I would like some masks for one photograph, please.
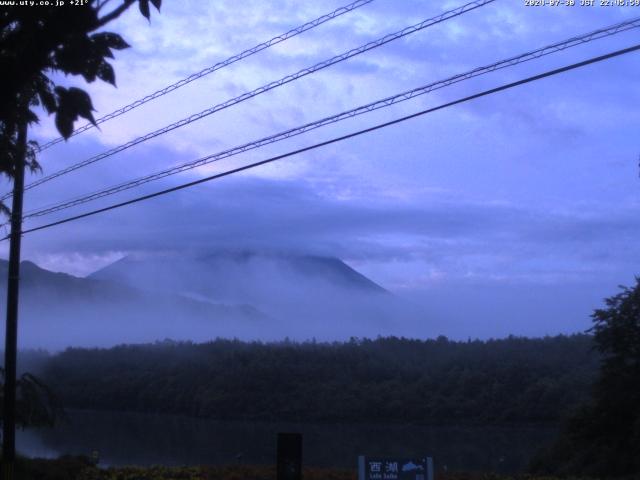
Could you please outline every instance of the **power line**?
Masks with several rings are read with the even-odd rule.
[[[232,64],[314,28],[320,25],[372,2],[374,0],[357,0],[350,4],[339,8],[291,30],[226,59],[165,87],[99,118],[96,121],[96,125],[106,122],[138,107],[148,102],[165,95],[209,74]],[[39,147],[40,152],[65,140],[64,137],[59,137]],[[89,123],[71,132],[71,137],[93,128],[93,124]]]
[[[263,86],[183,119],[121,145],[83,161],[48,175],[25,186],[25,190],[27,190],[113,155],[141,143],[186,125],[234,105],[313,73],[403,37],[471,11],[495,1],[496,0],[476,0],[432,18],[383,37],[314,65],[306,68]],[[0,200],[10,197],[12,193],[7,193]]]
[[[552,70],[514,82],[497,87],[409,115],[399,118],[322,142],[240,167],[146,195],[74,216],[22,231],[23,234],[34,232],[98,214],[150,199],[247,170],[251,169],[305,152],[355,137],[410,120],[417,117],[509,89],[592,64],[640,50],[640,43],[633,46],[556,69]],[[5,240],[9,237],[5,237],[1,240]]]
[[[592,41],[610,36],[621,32],[640,27],[640,17],[606,27],[534,50],[520,55],[503,60],[423,86],[407,91],[294,128],[238,146],[151,174],[92,193],[56,204],[27,212],[23,218],[29,218],[43,216],[79,205],[133,188],[149,182],[186,171],[233,156],[310,131],[315,129],[408,100],[471,78],[529,61]]]

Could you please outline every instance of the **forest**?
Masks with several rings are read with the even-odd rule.
[[[108,349],[71,348],[51,356],[35,352],[27,362],[53,391],[66,408],[134,411],[179,414],[221,419],[339,422],[386,422],[432,424],[509,424],[558,423],[580,404],[588,400],[599,363],[599,355],[592,346],[592,336],[582,334],[534,339],[514,337],[498,340],[452,341],[443,336],[428,341],[391,337],[328,343],[286,341],[275,343],[247,342],[220,339],[199,344],[166,340],[152,344],[118,346]]]

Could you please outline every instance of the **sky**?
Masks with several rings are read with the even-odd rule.
[[[446,109],[361,136],[145,202],[26,235],[21,255],[47,269],[84,276],[128,254],[240,248],[334,255],[395,294],[426,308],[440,333],[459,338],[582,332],[590,326],[589,314],[622,285],[632,285],[640,259],[640,197],[639,192],[640,56],[637,52]],[[49,205],[216,152],[640,15],[640,7],[526,6],[524,0],[500,0],[315,73],[26,192],[25,211]],[[62,85],[82,86],[91,94],[97,117],[345,4],[339,1],[254,0],[250,1],[164,1],[161,13],[153,12],[149,23],[134,8],[106,28],[123,36],[132,48],[117,53],[113,62],[118,88],[70,77],[55,79]],[[463,4],[449,1],[375,0],[370,4],[208,76],[40,154],[43,173],[30,175],[29,182],[270,82]],[[636,29],[495,72],[390,107],[47,217],[25,221],[28,228],[206,176],[343,135],[510,82],[638,43],[640,30]],[[52,120],[41,113],[41,122],[29,135],[43,143],[57,136]],[[6,259],[7,242],[0,246]]]

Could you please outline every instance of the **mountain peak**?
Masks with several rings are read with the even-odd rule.
[[[300,286],[306,284],[326,284],[335,288],[364,293],[388,293],[385,289],[347,265],[344,261],[336,257],[285,252],[242,250],[238,249],[192,254],[183,254],[173,253],[153,255],[133,255],[127,256],[91,274],[89,278],[113,281],[127,284],[138,287],[174,291],[188,291],[192,293],[203,294],[211,290],[204,285],[223,285],[226,292],[247,293],[247,283],[253,283],[254,290],[269,289],[269,285],[261,284],[265,279],[267,284],[277,280],[292,286]]]

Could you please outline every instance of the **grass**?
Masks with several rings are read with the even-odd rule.
[[[55,460],[45,459],[20,459],[16,465],[16,480],[215,480],[276,480],[276,471],[274,466],[246,466],[242,465],[220,466],[168,467],[155,466],[151,467],[127,467],[97,468],[87,457],[77,457],[65,456]],[[525,475],[509,476],[486,473],[453,473],[436,473],[436,480],[560,480],[554,477],[546,477]],[[303,480],[356,480],[358,475],[354,469],[303,468]]]

